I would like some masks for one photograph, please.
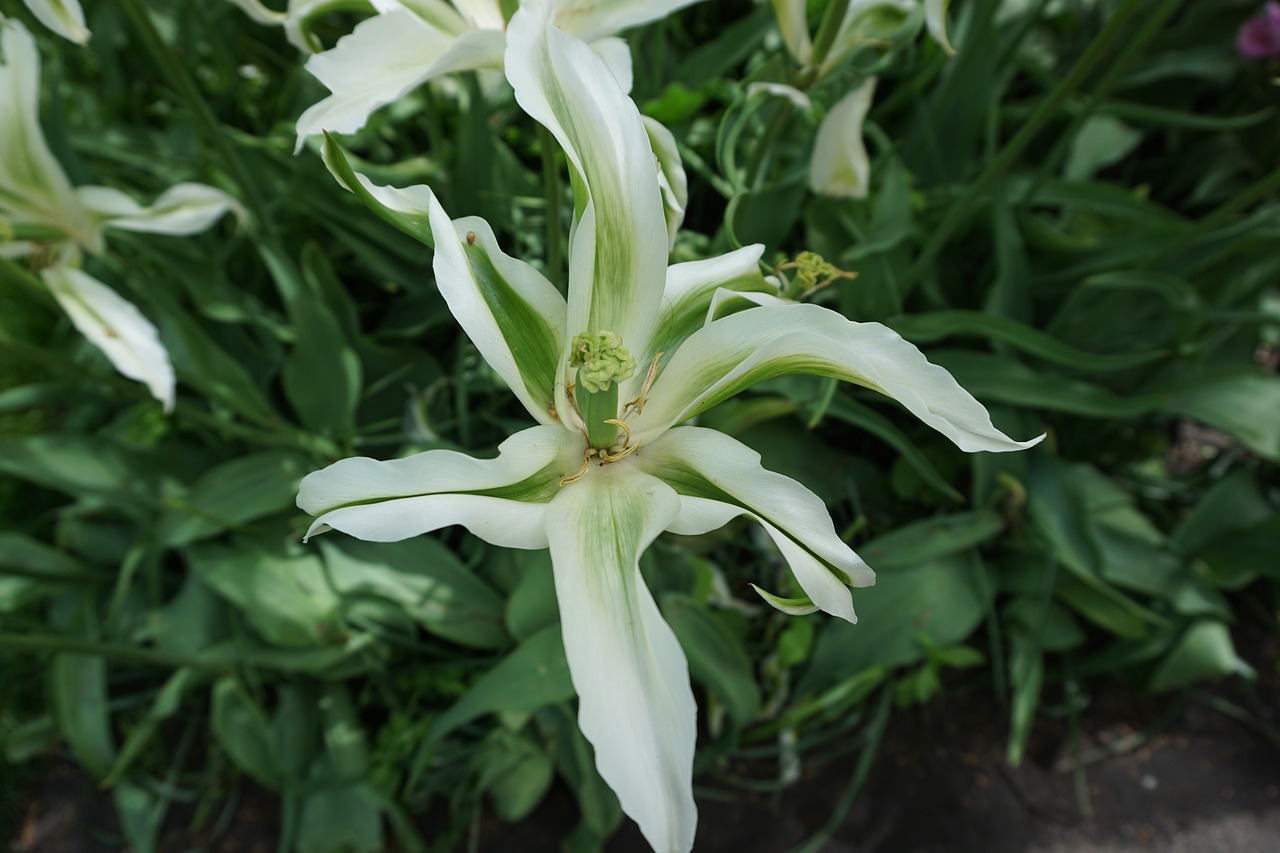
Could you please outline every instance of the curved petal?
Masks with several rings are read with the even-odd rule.
[[[150,207],[144,207],[126,194],[113,188],[98,186],[85,186],[77,188],[76,192],[84,206],[100,217],[104,225],[121,230],[172,235],[187,235],[203,231],[228,212],[234,212],[240,218],[244,218],[244,210],[238,202],[226,193],[213,187],[197,183],[181,183],[163,192]]]
[[[918,0],[849,0],[844,17],[821,69],[823,76],[837,65],[847,55],[861,45],[882,42],[906,31],[908,27],[918,27],[921,13]]]
[[[65,38],[82,46],[87,44],[91,34],[86,25],[83,11],[78,0],[25,0],[26,5],[33,15],[52,31]]]
[[[924,0],[924,13],[926,26],[931,36],[940,47],[949,55],[954,55],[956,51],[950,42],[947,34],[946,23],[947,9],[951,0]]]
[[[633,70],[632,59],[629,45],[622,38],[610,37],[593,41],[590,45],[591,49],[601,58],[608,67],[624,93],[629,94],[633,84]]]
[[[455,37],[436,29],[408,10],[396,10],[363,21],[332,49],[311,57],[305,67],[331,90],[331,95],[306,110],[297,120],[297,151],[307,137],[327,130],[344,133],[354,132],[363,126],[373,111],[401,97],[430,78],[455,71],[502,66],[503,32],[492,30],[471,30]]]
[[[680,511],[680,498],[664,483],[623,462],[591,470],[585,478],[564,487],[547,507],[546,521],[566,654],[574,686],[579,696],[579,727],[594,747],[598,770],[655,851],[687,851],[692,848],[697,812],[692,795],[692,766],[696,734],[696,705],[691,691],[685,655],[643,581],[637,564],[641,553]]]
[[[436,248],[433,264],[437,283],[452,312],[481,353],[539,423],[549,424],[558,420],[552,413],[556,396],[556,383],[565,345],[565,302],[559,291],[534,268],[501,252],[489,224],[477,217],[467,217],[451,223],[439,203],[432,196],[429,215]]]
[[[871,78],[841,99],[824,118],[817,131],[814,150],[810,161],[809,184],[812,191],[835,197],[850,198],[864,198],[868,195],[870,166],[862,132],[864,119],[871,105],[877,78]]]
[[[582,438],[560,427],[537,426],[515,434],[501,444],[497,458],[480,460],[455,451],[432,450],[401,459],[382,461],[365,458],[344,459],[302,479],[296,504],[316,518],[306,536],[333,528],[370,541],[395,541],[454,524],[461,524],[485,540],[503,547],[538,548],[547,547],[542,521],[545,504],[559,493],[558,481],[578,468],[585,448]]]
[[[774,294],[778,290],[760,272],[759,261],[764,251],[761,244],[753,244],[714,258],[677,264],[668,267],[663,300],[654,331],[650,348],[643,359],[637,357],[637,364],[648,365],[658,353],[664,353],[664,360],[668,361],[687,338],[712,319],[715,306],[728,295],[749,293]],[[627,399],[639,394],[639,388],[627,387]]]
[[[661,189],[668,236],[668,253],[674,246],[677,234],[685,215],[688,198],[687,179],[674,135],[657,120],[647,116],[641,117],[648,134],[658,168],[659,185]]]
[[[956,382],[946,370],[929,362],[916,347],[882,324],[852,322],[835,312],[808,303],[771,307],[758,307],[719,319],[698,330],[679,349],[658,376],[649,394],[649,404],[631,426],[634,437],[641,442],[767,378],[791,374],[831,376],[876,390],[891,397],[965,451],[1012,451],[1034,446],[1044,435],[1022,443],[1011,439],[995,428],[986,409]]]
[[[33,37],[18,21],[0,18],[0,52],[4,60],[0,68],[0,210],[14,222],[51,225],[61,229],[72,239],[94,253],[103,250],[101,232],[80,203],[68,178],[48,146],[39,123],[40,62]]]
[[[667,237],[660,189],[649,139],[634,103],[624,94],[607,66],[585,43],[550,26],[547,3],[533,2],[524,4],[511,19],[505,68],[520,106],[555,135],[569,161],[579,216],[571,242],[567,338],[585,332],[612,331],[633,353],[646,351],[652,325],[662,298]]]
[[[354,171],[345,152],[333,136],[326,134],[321,150],[323,161],[330,172],[343,187],[352,192],[375,214],[425,245],[435,248],[430,229],[429,216],[430,203],[434,197],[429,187],[420,184],[404,188],[377,185],[365,176]]]
[[[624,30],[661,19],[700,0],[556,0],[554,21],[556,27],[588,42],[618,33]]]
[[[796,480],[762,468],[759,453],[721,432],[697,427],[681,427],[667,432],[635,453],[636,465],[669,483],[682,497],[682,524],[690,524],[697,500],[720,504],[724,517],[707,516],[707,522],[719,521],[711,530],[738,515],[748,515],[761,523],[784,555],[808,597],[823,610],[850,621],[856,621],[848,588],[874,585],[875,574],[858,555],[839,538],[823,501]],[[696,532],[674,528],[672,532]]]
[[[813,50],[807,20],[807,3],[803,0],[771,0],[784,42],[794,58],[802,65],[808,64]]]
[[[102,351],[122,375],[146,384],[152,395],[162,403],[166,412],[171,411],[174,405],[175,379],[172,365],[155,327],[134,305],[121,297],[113,290],[80,270],[58,264],[42,270],[42,277],[52,293],[79,331]]]

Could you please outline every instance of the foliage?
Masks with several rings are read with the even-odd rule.
[[[1043,707],[1084,697],[1096,677],[1122,675],[1158,692],[1253,671],[1233,632],[1239,607],[1276,609],[1280,523],[1280,319],[1274,67],[1236,57],[1233,39],[1252,2],[969,0],[951,8],[951,58],[911,20],[887,39],[863,42],[817,82],[785,51],[770,6],[708,2],[631,33],[636,103],[674,132],[689,178],[689,211],[672,257],[693,260],[762,241],[771,268],[810,250],[856,275],[805,295],[854,319],[885,322],[954,374],[1013,436],[1050,435],[1027,454],[964,456],[878,395],[810,377],[776,380],[700,419],[759,450],[767,467],[803,480],[827,502],[843,535],[878,573],[878,585],[855,596],[859,624],[773,612],[746,585],[793,589],[784,561],[744,526],[658,541],[641,568],[687,654],[703,712],[697,769],[718,785],[735,785],[728,761],[745,750],[776,756],[779,786],[822,744],[853,737],[870,756],[891,707],[929,701],[957,678],[987,677],[1009,723],[1009,760],[1020,761]],[[433,447],[485,452],[528,420],[452,321],[430,276],[430,251],[376,217],[330,176],[313,143],[294,157],[293,121],[323,94],[282,32],[255,26],[232,3],[87,3],[93,38],[87,50],[42,35],[44,129],[72,179],[154,194],[185,179],[220,186],[246,206],[250,222],[184,238],[121,234],[85,267],[136,303],[157,325],[179,376],[178,404],[168,417],[142,386],[121,378],[9,261],[0,280],[0,672],[0,718],[9,762],[63,749],[112,791],[128,845],[155,850],[172,803],[195,801],[207,825],[231,788],[247,778],[281,793],[281,850],[449,849],[482,807],[509,821],[531,813],[557,777],[574,792],[581,816],[566,845],[598,848],[622,819],[577,727],[547,555],[494,549],[457,530],[377,547],[335,535],[306,545],[294,495],[303,474],[353,453],[390,458]],[[452,216],[483,215],[509,254],[541,261],[551,281],[562,281],[571,191],[549,142],[484,71],[437,82],[376,115],[348,144],[376,183],[429,183]],[[871,157],[867,198],[829,198],[810,190],[808,163],[821,117],[872,74],[879,80],[864,132]],[[34,653],[48,662],[44,698],[19,689]],[[807,108],[751,83],[807,86]],[[350,27],[342,12],[315,30],[326,45]],[[410,816],[430,807],[451,818],[423,833]]]

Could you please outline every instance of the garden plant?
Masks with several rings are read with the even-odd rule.
[[[1271,715],[1251,686],[1278,669],[1264,654],[1280,613],[1280,158],[1276,157],[1280,5],[1242,0],[773,0],[0,0],[0,811],[53,756],[69,757],[114,803],[116,845],[146,852],[217,844],[246,798],[269,798],[280,851],[455,850],[528,819],[558,790],[575,805],[552,829],[561,850],[601,850],[628,820],[657,852],[715,848],[696,801],[787,789],[825,760],[856,754],[841,803],[804,845],[820,850],[861,792],[894,716],[977,684],[1007,733],[1007,762],[1020,763],[1046,715],[1076,721],[1095,691],[1120,680],[1157,695],[1230,684],[1232,713],[1266,731]]]

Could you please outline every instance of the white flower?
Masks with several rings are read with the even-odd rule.
[[[904,25],[913,14],[921,13],[931,37],[949,54],[955,53],[946,34],[946,13],[950,0],[848,0],[844,14],[826,53],[819,61],[818,76],[823,76],[833,68],[851,51],[858,46],[886,38]],[[813,59],[813,41],[809,32],[805,0],[772,0],[780,31],[791,55],[803,65],[809,65]]]
[[[33,37],[20,23],[0,17],[0,179],[0,216],[7,239],[0,238],[0,256],[13,257],[36,255],[48,260],[40,275],[79,331],[92,341],[124,376],[143,382],[168,411],[174,403],[174,372],[154,326],[131,304],[78,268],[82,251],[98,254],[105,250],[104,232],[107,228],[165,234],[191,234],[205,229],[228,211],[240,211],[238,204],[222,191],[198,183],[181,183],[164,192],[151,207],[144,207],[119,190],[98,186],[73,187],[46,142],[39,123],[39,58]]]
[[[667,266],[667,234],[653,154],[640,114],[588,44],[555,28],[548,7],[529,4],[513,15],[504,63],[519,105],[554,134],[566,153],[578,192],[571,240],[567,299],[533,267],[501,252],[491,228],[480,218],[450,219],[427,187],[382,188],[350,172],[335,145],[327,153],[346,183],[387,218],[435,245],[434,272],[442,295],[476,347],[539,424],[509,437],[492,460],[440,449],[397,460],[345,459],[303,479],[297,504],[316,517],[307,536],[334,529],[371,541],[396,541],[457,523],[496,546],[551,550],[566,655],[579,700],[579,726],[594,746],[598,770],[656,851],[686,851],[692,847],[696,821],[691,781],[697,717],[685,656],[639,574],[640,555],[660,532],[703,534],[741,515],[760,523],[787,560],[804,595],[789,600],[761,591],[766,600],[791,613],[823,610],[854,622],[851,588],[873,584],[875,574],[839,537],[821,500],[797,481],[761,468],[759,454],[718,431],[679,424],[764,379],[792,372],[834,376],[887,394],[966,450],[1016,451],[1039,441],[1015,442],[994,428],[984,407],[888,327],[851,321],[825,308],[784,301],[759,271],[760,245],[715,258]]]
[[[84,14],[78,0],[24,0],[27,7],[40,22],[59,35],[82,46],[86,44],[91,34],[86,26]]]
[[[430,79],[454,72],[502,67],[505,23],[500,0],[456,0],[425,3],[408,0],[370,0],[379,14],[360,23],[332,49],[312,57],[306,66],[333,94],[306,110],[297,122],[298,148],[307,137],[330,131],[349,134],[361,128],[376,109],[396,100]],[[698,0],[558,0],[554,13],[556,25],[592,44],[626,91],[630,89],[632,74],[629,48],[614,35],[623,30],[659,19]]]
[[[289,42],[301,51],[313,53],[320,49],[320,44],[310,31],[311,19],[332,11],[348,9],[351,5],[350,0],[289,0],[284,11],[276,11],[266,6],[259,0],[228,0],[244,11],[255,22],[266,25],[283,26]]]

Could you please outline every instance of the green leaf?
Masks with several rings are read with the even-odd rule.
[[[1252,679],[1255,675],[1251,667],[1236,654],[1228,628],[1218,621],[1201,620],[1194,623],[1185,631],[1151,676],[1149,688],[1154,691],[1170,690],[1204,680],[1233,674]]]
[[[1251,450],[1269,461],[1280,461],[1280,380],[1280,376],[1263,374],[1249,369],[1236,369],[1215,373],[1201,373],[1173,392],[1172,398],[1165,406],[1165,410],[1188,416],[1229,433],[1244,443]]]
[[[455,555],[432,538],[420,536],[394,543],[370,543],[349,538],[320,540],[320,550],[327,568],[329,581],[345,607],[362,600],[373,599],[394,603],[416,622],[432,633],[463,645],[494,650],[510,643],[503,626],[503,601],[496,592],[461,564]]]
[[[132,456],[114,443],[91,435],[68,433],[57,433],[49,435],[24,437],[0,444],[0,471],[79,497],[91,496],[123,502],[126,506],[139,503],[139,499],[133,491],[136,486],[146,488],[139,480],[138,463]]]
[[[1082,125],[1071,142],[1063,174],[1069,180],[1083,180],[1091,178],[1099,171],[1123,161],[1142,141],[1144,135],[1113,116],[1103,114],[1091,116]]]
[[[516,822],[528,816],[544,797],[554,777],[555,765],[545,748],[522,736],[515,736],[500,730],[485,742],[478,786],[490,794],[499,818],[508,822]]]
[[[312,467],[310,460],[295,453],[281,450],[269,450],[238,457],[212,468],[192,485],[182,498],[168,500],[168,507],[160,519],[157,537],[164,544],[171,547],[187,545],[294,507],[299,481]]]
[[[278,787],[283,781],[274,761],[274,745],[266,715],[234,676],[225,676],[216,683],[213,690],[210,726],[219,743],[237,767],[267,786]]]
[[[380,797],[366,784],[351,784],[337,787],[328,787],[307,795],[302,802],[295,850],[319,853],[376,853],[387,849],[382,826]]]
[[[345,631],[339,616],[339,600],[327,582],[319,558],[313,555],[290,555],[270,552],[255,546],[251,540],[241,540],[234,545],[208,544],[196,545],[184,550],[192,571],[224,598],[241,610],[250,624],[271,644],[294,648],[337,643]]]
[[[60,731],[77,761],[92,775],[101,779],[109,774],[116,758],[116,750],[111,731],[105,662],[101,657],[84,655],[58,654],[53,657],[50,666],[50,679],[53,708]]]
[[[950,646],[963,641],[981,622],[988,609],[994,583],[983,577],[985,570],[974,561],[952,556],[903,568],[879,569],[875,587],[860,591],[855,600],[859,621],[857,625],[833,620],[820,632],[809,669],[800,685],[801,692],[824,689],[871,667],[897,667],[919,662],[926,656],[917,637],[924,636],[938,646]]]
[[[506,623],[513,637],[521,642],[546,628],[559,623],[559,612],[549,551],[505,551],[504,558],[518,561],[520,573],[519,580],[506,603]]]
[[[915,343],[931,343],[950,337],[974,336],[1008,344],[1029,355],[1060,365],[1086,371],[1099,372],[1123,370],[1155,362],[1168,357],[1167,350],[1151,350],[1143,352],[1116,354],[1096,354],[1077,349],[1033,327],[1011,318],[974,311],[950,310],[908,315],[894,320],[889,324],[905,338]]]
[[[460,726],[480,716],[491,713],[531,713],[545,706],[565,701],[575,695],[569,673],[558,624],[547,628],[530,638],[481,676],[462,698],[437,718],[428,735],[428,743],[436,742]]]
[[[735,724],[743,728],[753,722],[760,709],[761,697],[751,660],[739,640],[717,618],[694,599],[681,593],[668,593],[661,598],[662,612],[683,648],[688,660],[691,676],[722,701]]]
[[[874,539],[858,548],[859,554],[878,571],[908,568],[969,550],[991,539],[1004,530],[1004,520],[992,510],[976,510],[939,516],[910,524]]]

